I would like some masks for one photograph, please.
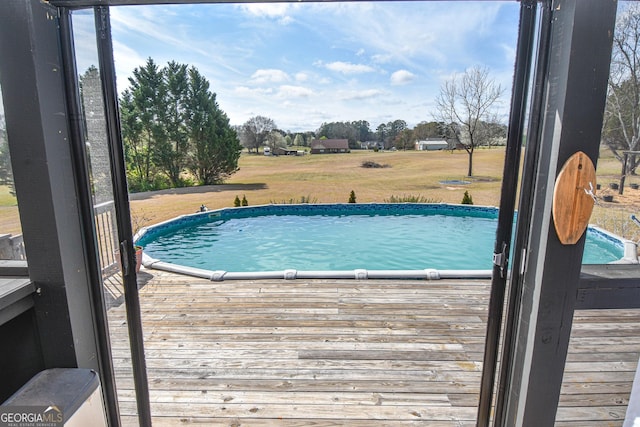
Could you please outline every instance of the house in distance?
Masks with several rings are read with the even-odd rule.
[[[415,150],[422,151],[444,150],[449,149],[449,145],[447,141],[443,139],[428,139],[424,140],[420,140],[415,143]]]
[[[350,151],[347,139],[313,139],[310,145],[311,149],[311,154],[318,154],[341,153],[346,153],[350,152]]]

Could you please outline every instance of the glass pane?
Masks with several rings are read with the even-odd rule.
[[[640,49],[640,4],[632,1],[623,1],[619,3],[615,31],[606,106],[602,134],[602,142],[597,168],[597,201],[591,219],[591,223],[602,229],[602,233],[596,233],[597,240],[588,243],[592,249],[614,242],[617,256],[627,262],[637,261],[637,243],[640,239],[640,221],[635,217],[640,215],[640,179],[637,173],[637,167],[640,162],[640,122],[636,119],[640,114],[640,106],[637,101],[640,94]],[[584,262],[593,264],[604,263],[588,259],[589,245],[585,250]]]
[[[0,259],[17,260],[22,260],[26,259],[17,201],[13,181],[13,177],[4,112],[1,88],[0,90]]]
[[[448,2],[382,3],[357,4],[227,5],[153,6],[111,9],[119,93],[128,95],[121,100],[122,124],[127,157],[132,216],[145,226],[195,212],[203,205],[210,209],[230,207],[245,198],[251,206],[275,203],[348,203],[352,190],[357,203],[414,201],[459,204],[463,201],[485,206],[499,206],[519,4],[499,2],[469,3]],[[225,114],[244,147],[236,169],[210,186],[193,165],[195,150],[187,144],[178,144],[171,134],[180,128],[158,118],[167,115],[147,110],[142,121],[130,120],[144,101],[135,94],[139,88],[155,94],[166,93],[159,82],[172,61],[194,68],[205,78],[220,110]],[[482,140],[476,140],[472,157],[464,148],[470,146],[469,132],[444,121],[435,106],[440,89],[457,74],[458,80],[474,66],[488,71],[487,79],[503,90],[491,113],[482,117]],[[336,156],[348,148],[317,148],[317,156],[310,147],[313,140],[343,139],[351,152]],[[457,15],[469,17],[469,24],[457,29],[453,41],[447,34]],[[265,135],[245,130],[252,118],[264,117]],[[490,270],[492,241],[484,257]]]
[[[107,310],[112,350],[115,368],[116,384],[123,420],[126,426],[130,420],[133,425],[137,412],[135,395],[128,393],[133,376],[128,331],[126,324],[124,297],[124,290],[119,261],[117,230],[108,146],[104,106],[98,62],[93,10],[75,12],[73,16],[74,38],[83,112],[87,150],[89,161],[96,229],[98,240],[105,300]]]
[[[637,263],[637,243],[640,238],[640,222],[634,217],[640,214],[640,180],[636,173],[638,142],[640,127],[636,119],[640,110],[637,100],[640,95],[639,77],[640,41],[640,5],[636,2],[620,1],[618,5],[607,97],[596,176],[597,184],[593,190],[596,200],[587,235],[583,264],[604,264],[610,262]],[[640,317],[640,309],[586,309],[574,311],[573,322],[556,421],[557,425],[622,425],[637,425],[639,411],[636,397],[630,398],[633,387],[635,396],[638,392],[637,373],[640,344],[635,333]],[[615,295],[602,294],[598,298],[602,301],[611,301]],[[626,295],[624,287],[619,287],[618,294]],[[582,411],[580,406],[590,406],[589,411]],[[610,289],[617,289],[613,283]]]
[[[113,36],[132,213],[144,226],[195,212],[204,204],[209,210],[240,205],[337,203],[436,202],[460,204],[463,199],[479,205],[498,206],[520,4],[506,2],[382,2],[378,3],[150,6],[112,8]],[[227,281],[220,283],[145,268],[149,283],[140,291],[153,416],[162,423],[196,422],[207,423],[268,423],[277,417],[291,423],[380,421],[437,423],[438,415],[469,423],[476,415],[489,285],[487,281],[434,284],[408,280],[401,283],[344,281]],[[193,103],[184,109],[175,85],[181,72],[172,62],[197,70],[243,145],[237,169],[209,183],[193,164],[198,147],[181,139],[189,124],[176,118],[182,114],[191,119]],[[496,109],[482,119],[484,141],[474,148],[472,176],[468,176],[470,136],[460,127],[436,117],[435,105],[441,86],[475,66],[489,70],[488,78],[504,90]],[[432,411],[419,403],[452,395],[456,401]],[[495,223],[484,256],[490,270]],[[133,393],[131,381],[120,394],[127,397],[124,413]],[[313,143],[330,139],[348,143],[319,147]],[[252,118],[265,127],[251,134]],[[289,253],[313,258],[315,254],[293,249]],[[391,255],[401,263],[406,252]],[[193,258],[190,245],[185,245],[186,256]],[[256,239],[248,250],[262,246]]]

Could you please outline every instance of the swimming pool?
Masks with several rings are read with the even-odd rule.
[[[458,277],[490,277],[498,208],[463,205],[431,204],[306,204],[301,205],[271,205],[225,209],[183,216],[146,229],[136,242],[145,248],[145,265],[219,280],[230,278],[290,277],[415,277],[419,278]],[[599,229],[589,228],[584,262],[597,264],[617,261],[624,256],[624,242]]]

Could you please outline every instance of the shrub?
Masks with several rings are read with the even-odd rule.
[[[245,195],[244,194],[241,202],[242,207],[243,206],[248,206],[248,202]]]
[[[387,168],[391,166],[387,164],[385,164],[383,165],[373,161],[363,161],[361,165],[361,167],[366,168]]]
[[[310,196],[303,196],[299,199],[296,199],[292,198],[288,200],[285,200],[277,201],[272,200],[268,203],[273,204],[313,204],[317,203],[317,199],[315,198],[312,199]]]
[[[442,200],[429,198],[425,197],[421,195],[407,195],[397,196],[393,195],[388,199],[384,199],[384,203],[442,203]]]
[[[236,194],[234,201],[234,207],[239,207],[241,206],[241,202],[239,197]]]
[[[128,184],[128,188],[131,193],[151,191],[155,191],[164,189],[171,188],[170,183],[167,178],[161,175],[154,176],[152,182],[147,181],[134,174],[128,174],[127,177]]]
[[[356,203],[356,196],[354,190],[351,190],[349,197],[348,203]]]
[[[461,204],[465,204],[472,205],[474,204],[472,198],[468,192],[469,191],[465,191]]]
[[[195,186],[200,184],[193,179],[189,177],[180,177],[177,183],[176,184],[176,188],[183,187],[190,187]]]

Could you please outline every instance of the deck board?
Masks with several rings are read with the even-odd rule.
[[[415,426],[475,426],[489,292],[489,281],[351,280],[277,280],[213,282],[148,270],[141,275],[149,279],[139,292],[154,426],[203,425],[248,426]],[[556,426],[622,426],[640,352],[640,310],[594,311],[576,312]],[[108,310],[120,408],[124,425],[137,425],[124,305]]]

